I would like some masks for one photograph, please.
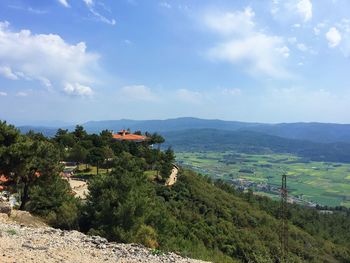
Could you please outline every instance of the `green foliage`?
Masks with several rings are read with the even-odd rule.
[[[67,159],[70,161],[74,161],[78,163],[82,163],[82,162],[86,161],[88,154],[88,150],[85,149],[85,148],[78,144],[76,144],[71,148],[69,152],[68,157]]]
[[[37,182],[32,188],[30,192],[30,199],[25,208],[29,211],[45,218],[51,226],[67,229],[73,229],[77,228],[79,210],[78,212],[79,204],[79,200],[75,198],[71,195],[71,191],[68,182],[57,175],[53,174],[54,175],[40,177]]]
[[[155,255],[162,251],[176,251],[186,256],[217,262],[280,262],[280,242],[278,232],[280,225],[278,218],[278,203],[267,198],[254,196],[252,192],[245,194],[237,191],[223,181],[214,182],[209,178],[198,175],[193,172],[181,169],[177,183],[171,187],[165,187],[163,183],[147,179],[148,171],[158,170],[164,178],[168,175],[175,157],[171,148],[164,152],[150,148],[150,144],[159,144],[164,142],[164,138],[154,133],[149,141],[141,143],[113,141],[111,133],[105,130],[99,135],[90,135],[79,125],[72,133],[60,129],[53,140],[49,140],[38,134],[31,133],[26,136],[20,135],[15,128],[0,122],[0,150],[1,172],[8,172],[22,195],[22,207],[43,217],[53,226],[70,229],[78,228],[90,234],[106,236],[111,241],[142,243],[154,249]],[[342,208],[333,209],[333,214],[323,215],[316,211],[297,206],[290,206],[288,262],[350,262],[349,210]],[[59,162],[62,157],[80,162],[88,151],[86,158],[90,164],[112,167],[112,171],[92,176],[89,180],[89,195],[85,203],[81,203],[71,195],[69,184],[57,175],[61,168]],[[263,146],[265,142],[258,142]]]
[[[161,166],[161,170],[160,172],[163,179],[164,180],[166,180],[170,175],[172,171],[173,167],[173,163],[172,163],[175,158],[174,152],[173,152],[171,148],[169,148],[164,152],[163,162]]]
[[[217,262],[225,262],[233,258],[243,262],[277,262],[280,255],[279,238],[278,234],[279,222],[275,214],[279,204],[266,198],[256,200],[254,196],[249,196],[235,191],[232,187],[221,182],[215,186],[208,180],[186,170],[180,175],[179,180],[172,188],[157,187],[157,195],[163,197],[168,210],[175,219],[176,225],[172,232],[168,234],[169,243],[160,243],[160,247],[165,246],[169,249],[181,251],[189,256],[213,260]],[[343,243],[332,243],[331,239],[325,240],[323,236],[293,224],[294,220],[291,220],[290,229],[288,262],[345,262],[350,259],[348,246],[350,239],[343,234]],[[341,217],[340,221],[348,221],[338,229],[344,231],[350,222],[349,217]],[[319,217],[324,217],[316,212],[314,215],[308,214],[316,222]],[[305,208],[300,208],[299,216],[309,210]],[[318,227],[326,227],[327,231],[333,229],[328,225],[322,224]],[[338,220],[336,216],[327,215],[332,218],[334,223]],[[210,257],[203,256],[211,253]],[[223,256],[230,257],[224,260]],[[307,220],[303,221],[307,226]]]
[[[78,207],[76,201],[70,194],[70,189],[68,183],[62,179],[58,175],[62,168],[59,164],[59,153],[54,144],[49,142],[46,138],[39,134],[30,133],[26,136],[20,135],[16,129],[12,126],[7,126],[6,123],[0,123],[0,137],[2,140],[0,145],[1,153],[0,157],[3,170],[14,184],[15,189],[20,193],[21,204],[19,209],[25,209],[34,213],[50,219],[48,222],[57,227],[72,228],[77,226]]]
[[[156,244],[155,236],[151,230],[145,223],[149,213],[153,207],[152,197],[156,195],[151,193],[155,191],[154,190],[144,175],[140,168],[137,158],[129,157],[124,157],[110,174],[101,175],[90,180],[89,187],[90,194],[87,200],[86,211],[86,221],[89,224],[84,228],[92,229],[102,234],[111,240],[126,242],[130,242],[134,241],[134,237],[138,235],[144,235],[143,241],[148,245],[152,243]],[[148,233],[145,232],[147,229]]]
[[[155,229],[150,226],[145,225],[141,225],[138,229],[136,233],[134,238],[134,242],[140,243],[150,248],[155,249],[159,247],[159,245],[157,241],[157,234]]]

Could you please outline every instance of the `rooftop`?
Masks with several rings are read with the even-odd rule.
[[[126,130],[122,130],[117,133],[118,134],[113,134],[113,138],[117,140],[120,140],[135,141],[137,142],[144,141],[148,138],[146,136],[134,134],[131,134],[130,131]]]

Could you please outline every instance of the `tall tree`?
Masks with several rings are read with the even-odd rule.
[[[44,140],[34,140],[26,136],[20,135],[18,130],[13,127],[3,122],[0,125],[0,152],[1,150],[0,159],[2,172],[9,177],[11,181],[15,182],[18,190],[20,193],[21,202],[20,209],[24,209],[26,204],[29,200],[30,196],[30,189],[35,183],[40,176],[47,176],[53,174],[58,174],[61,168],[59,164],[59,153],[52,143]]]
[[[79,140],[82,140],[83,139],[87,136],[87,132],[85,131],[84,127],[80,125],[76,125],[75,130],[73,132],[74,136]]]
[[[97,174],[99,174],[99,169],[101,164],[105,161],[106,157],[106,153],[103,148],[100,148],[96,147],[91,149],[87,157],[87,160],[91,165],[95,165],[97,169]]]
[[[76,144],[69,152],[69,157],[68,155],[69,161],[73,161],[78,163],[78,164],[86,161],[88,153],[88,150],[87,150],[79,144]]]
[[[146,220],[155,207],[155,195],[154,188],[147,180],[139,166],[137,158],[126,155],[120,158],[113,171],[109,174],[105,174],[94,178],[90,181],[89,188],[90,194],[87,200],[87,218],[88,218],[90,233],[96,233],[107,237],[107,239],[124,242],[133,242],[136,235],[140,235],[145,228],[152,232],[152,226],[145,227]],[[156,244],[156,240],[154,240],[150,243]]]

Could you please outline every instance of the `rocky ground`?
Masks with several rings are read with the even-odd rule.
[[[151,263],[164,262],[201,263],[202,261],[185,258],[181,257],[174,253],[161,254],[157,251],[153,251],[137,244],[127,244],[111,243],[102,237],[85,235],[77,231],[64,231],[48,227],[36,222],[35,220],[29,221],[30,215],[25,214],[25,224],[18,219],[24,217],[17,214],[17,219],[10,218],[5,214],[0,214],[0,263],[28,263],[39,262],[52,263],[56,262],[89,263],[111,262],[122,263],[147,262]]]

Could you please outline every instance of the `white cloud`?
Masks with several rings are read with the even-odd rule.
[[[63,6],[68,8],[69,7],[70,7],[67,1],[68,0],[58,0],[60,4],[64,5]]]
[[[6,78],[13,80],[17,80],[18,78],[18,76],[14,73],[10,67],[4,66],[0,66],[0,75],[4,76]]]
[[[93,95],[93,92],[91,88],[87,86],[82,85],[78,83],[70,84],[72,83],[66,83],[64,88],[63,90],[67,95],[76,96],[88,97]]]
[[[93,3],[94,5],[93,0],[82,0],[84,1],[86,5],[93,5]]]
[[[128,99],[133,100],[149,101],[153,101],[157,99],[157,97],[151,90],[151,89],[144,85],[131,85],[129,86],[125,86],[121,88],[121,96]]]
[[[99,55],[87,51],[86,43],[82,42],[72,45],[68,43],[58,35],[52,34],[32,34],[29,30],[11,31],[9,28],[9,23],[0,23],[0,60],[3,64],[1,73],[9,78],[15,79],[34,80],[40,81],[45,87],[50,88],[55,85],[62,85],[62,83],[78,83],[82,85],[90,84],[96,82],[93,72],[98,68],[98,63]]]
[[[343,18],[338,22],[331,26],[325,34],[325,38],[326,38],[328,42],[328,46],[331,48],[336,48],[340,50],[342,54],[346,57],[350,57],[350,19]]]
[[[284,46],[280,47],[276,47],[276,51],[282,55],[283,57],[288,58],[290,55],[290,51],[288,47],[287,46]]]
[[[0,90],[0,97],[5,96],[9,95],[5,92],[1,92]]]
[[[110,19],[104,16],[99,12],[96,10],[95,5],[95,1],[93,0],[81,0],[84,2],[91,14],[100,21],[110,25],[114,25],[116,24],[116,20],[114,19]],[[57,0],[65,7],[70,7],[68,0]],[[103,6],[106,10],[106,7],[102,4],[104,3],[100,3],[100,6]]]
[[[250,33],[253,29],[255,25],[253,21],[255,14],[250,7],[245,7],[244,11],[228,12],[218,12],[214,13],[210,12],[204,15],[204,22],[207,27],[219,33],[226,35],[230,35],[239,33],[240,34]]]
[[[304,22],[309,21],[312,17],[312,5],[311,0],[299,0],[296,6],[296,9],[299,14],[303,17],[304,21]]]
[[[303,22],[307,22],[312,19],[313,11],[312,4],[311,0],[273,0],[272,3],[271,13],[276,19],[284,21],[288,21],[290,20],[296,22],[296,19],[298,22],[301,18]],[[294,27],[300,27],[302,26],[298,23],[294,23]]]
[[[337,46],[338,46],[342,39],[342,37],[339,31],[335,27],[331,27],[328,32],[327,32],[325,36],[328,41],[328,43],[329,47],[334,48]]]
[[[97,11],[96,12],[95,6],[95,2],[92,0],[83,0],[83,1],[86,5],[90,12],[100,21],[110,25],[114,25],[116,24],[116,20],[114,19],[110,19],[104,16]]]
[[[187,89],[178,89],[176,92],[176,96],[179,100],[187,103],[191,103],[196,104],[200,103],[202,98],[202,94],[196,91],[192,91]]]
[[[286,70],[285,61],[290,55],[290,51],[282,37],[267,34],[258,29],[253,19],[255,14],[249,6],[243,11],[239,11],[231,13],[207,13],[204,17],[204,25],[208,28],[226,37],[208,51],[208,56],[213,60],[222,61],[234,64],[242,64],[247,67],[249,72],[255,74],[260,73],[277,78],[286,78],[292,75]]]

